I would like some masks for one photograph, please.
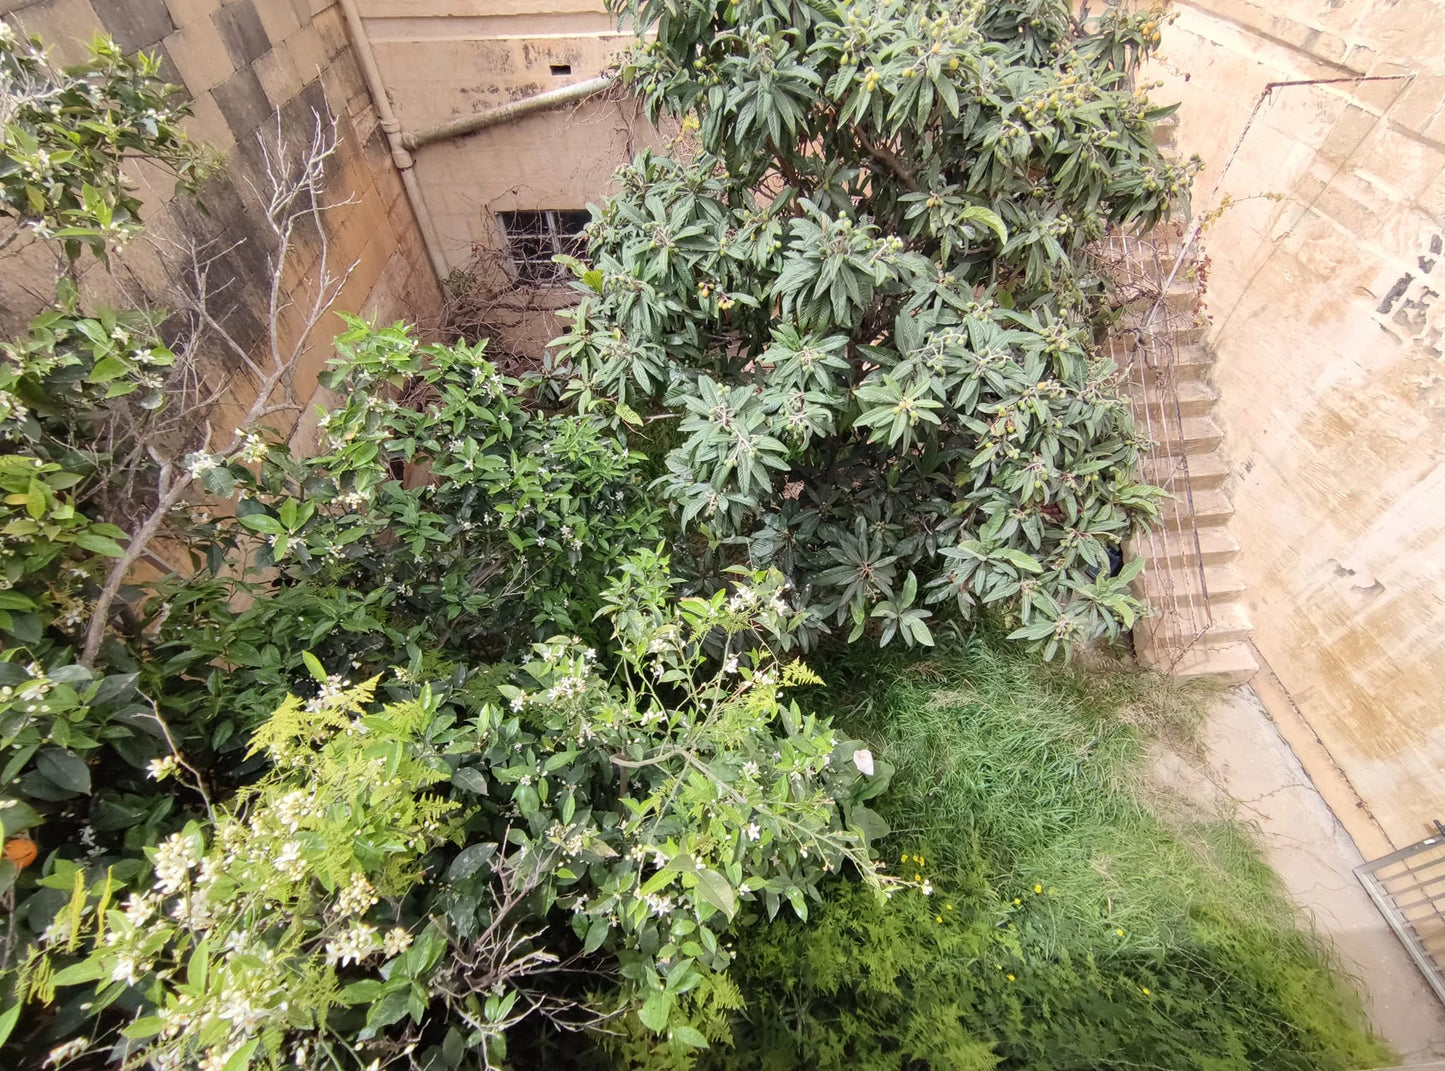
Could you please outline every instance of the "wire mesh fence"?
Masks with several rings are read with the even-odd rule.
[[[1438,834],[1356,868],[1355,873],[1440,999],[1445,1002],[1445,828],[1437,821]]]

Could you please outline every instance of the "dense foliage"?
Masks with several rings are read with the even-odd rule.
[[[657,31],[623,71],[654,115],[679,115],[701,146],[683,161],[645,153],[618,174],[619,192],[593,213],[580,301],[555,354],[584,410],[599,407],[627,423],[671,414],[678,422],[659,487],[696,540],[700,576],[733,561],[781,568],[808,597],[810,631],[848,625],[848,636],[931,644],[930,615],[966,620],[985,607],[1003,610],[1016,636],[1052,653],[1129,627],[1141,609],[1108,561],[1127,535],[1152,517],[1158,491],[1137,482],[1137,438],[1110,362],[1095,352],[1089,318],[1099,282],[1090,278],[1082,252],[1110,226],[1149,226],[1183,196],[1192,167],[1166,163],[1152,142],[1153,121],[1165,114],[1129,83],[1134,64],[1158,43],[1158,13],[1108,15],[1076,26],[1062,0],[812,3],[807,0],[689,0],[628,6],[634,23]]]
[[[1179,804],[1147,779],[1149,741],[1162,728],[1180,734],[1179,718],[1195,704],[1134,673],[1097,665],[1084,672],[1053,671],[981,638],[922,664],[855,662],[851,675],[839,666],[841,722],[868,737],[897,770],[878,806],[896,830],[883,852],[887,870],[913,884],[888,898],[857,884],[834,883],[804,926],[786,922],[747,936],[730,976],[747,1003],[728,1015],[709,1014],[714,1046],[695,1066],[724,1069],[1078,1069],[1140,1067],[1201,1071],[1339,1071],[1387,1064],[1390,1055],[1368,1032],[1357,998],[1330,969],[1329,955],[1311,933],[1300,929],[1277,881],[1236,826],[1209,816],[1181,821]],[[639,1036],[614,1047],[628,1067],[676,1066]],[[1166,825],[1153,816],[1167,807],[1173,814]]]
[[[18,36],[8,23],[0,23],[0,78],[5,84],[0,110],[0,212],[21,226],[3,242],[7,245],[23,232],[59,242],[72,260],[86,247],[102,260],[138,231],[140,202],[115,165],[122,159],[144,157],[172,168],[188,189],[204,172],[203,159],[186,140],[179,123],[190,111],[157,76],[161,63],[152,57],[126,55],[112,40],[96,39],[89,62],[59,70],[50,63],[39,41]]]
[[[805,668],[757,654],[708,660],[702,640],[788,627],[776,576],[742,577],[733,595],[672,604],[655,560],[633,565],[604,593],[620,646],[615,671],[602,676],[597,653],[565,638],[539,646],[518,673],[454,671],[446,681],[422,682],[401,670],[387,680],[353,683],[304,656],[320,690],[307,701],[290,697],[250,738],[271,771],[204,821],[194,821],[145,850],[149,862],[56,856],[39,885],[65,895],[64,903],[20,969],[21,985],[46,1002],[73,986],[53,1029],[68,1031],[110,1005],[125,1009],[120,1053],[155,1066],[333,1066],[340,1057],[402,1059],[421,1042],[441,1046],[423,1062],[456,1067],[466,1051],[489,1067],[506,1056],[506,1029],[533,1014],[586,1022],[564,993],[569,970],[620,977],[637,998],[639,1021],[684,1051],[704,1040],[674,1009],[676,998],[731,962],[720,938],[748,904],[772,918],[783,905],[803,919],[821,878],[847,860],[867,875],[872,871],[860,825],[879,832],[879,820],[862,802],[878,789],[853,759],[861,747],[783,698],[784,689],[817,681]],[[153,761],[150,773],[203,789],[202,774],[177,754]]]
[[[1076,251],[1102,220],[1152,219],[1178,180],[1149,147],[1145,106],[1115,84],[1156,35],[1148,20],[1113,18],[1081,36],[1051,3],[920,7],[743,9],[653,10],[664,33],[633,69],[655,106],[698,104],[705,152],[687,166],[645,156],[594,227],[591,290],[564,345],[580,404],[558,411],[550,377],[502,377],[479,345],[422,343],[409,328],[344,319],[314,450],[302,453],[267,418],[290,410],[287,356],[231,353],[261,384],[250,417],[212,440],[209,409],[177,406],[174,385],[209,354],[159,312],[93,308],[72,281],[87,246],[100,257],[140,226],[120,166],[140,153],[192,179],[203,157],[174,127],[183,112],[153,64],[98,41],[93,62],[63,72],[2,29],[4,213],[57,253],[57,298],[0,362],[0,1041],[6,1066],[221,1071],[482,1071],[587,1053],[622,1066],[1094,1066],[1102,1053],[1166,1067],[1362,1067],[1380,1054],[1353,1026],[1327,967],[1270,888],[1162,833],[1120,784],[1136,740],[1108,703],[1085,708],[1037,663],[973,648],[963,663],[921,664],[876,686],[843,664],[833,693],[790,652],[813,641],[826,617],[931,645],[920,597],[1010,607],[1017,635],[1053,649],[1128,621],[1135,608],[1105,555],[1155,493],[1134,483],[1127,413],[1087,342]],[[326,155],[320,126],[300,179],[272,198],[278,281],[296,217],[314,221]],[[1034,93],[1055,124],[1050,148],[974,144]],[[645,484],[661,462],[666,493],[697,540],[681,540]],[[857,700],[847,731],[814,711]],[[639,269],[637,226],[664,252]],[[1043,193],[1019,214],[1020,168]],[[987,162],[953,175],[952,151]]]

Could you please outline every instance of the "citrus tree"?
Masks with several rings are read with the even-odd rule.
[[[572,398],[632,425],[673,416],[660,489],[691,534],[700,576],[739,561],[783,569],[811,607],[808,641],[829,628],[931,645],[931,616],[965,619],[985,608],[1001,610],[1016,636],[1053,652],[1129,627],[1141,609],[1109,559],[1132,530],[1152,517],[1159,491],[1138,480],[1138,440],[1112,364],[1091,345],[1098,293],[1083,252],[1110,227],[1151,227],[1184,194],[1194,165],[1165,162],[1152,140],[1153,122],[1166,114],[1130,83],[1133,66],[1159,42],[1159,15],[1111,12],[1086,24],[1073,21],[1063,0],[852,0],[640,0],[619,11],[652,31],[623,70],[654,116],[678,116],[698,145],[684,160],[645,153],[618,174],[619,192],[592,214],[587,265],[576,264],[583,296],[554,352]]]

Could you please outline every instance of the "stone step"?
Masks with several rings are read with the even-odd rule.
[[[1202,642],[1207,646],[1220,646],[1248,639],[1252,633],[1252,622],[1247,608],[1241,600],[1210,605],[1211,625],[1202,638]]]
[[[1185,455],[1190,457],[1215,451],[1223,442],[1223,431],[1210,416],[1185,416],[1182,421],[1183,442]]]
[[[1215,356],[1212,350],[1200,341],[1181,342],[1176,338],[1173,354],[1165,367],[1157,369],[1146,367],[1137,373],[1137,378],[1141,379],[1147,390],[1152,390],[1159,382],[1172,380],[1176,390],[1185,383],[1196,380],[1207,380],[1215,362]]]
[[[1178,327],[1172,334],[1172,339],[1176,348],[1187,347],[1194,343],[1201,343],[1207,338],[1211,325],[1207,322],[1198,322]]]
[[[1153,139],[1158,147],[1162,148],[1169,147],[1174,145],[1179,126],[1179,120],[1177,114],[1154,121],[1152,132]]]
[[[1187,541],[1177,538],[1170,541],[1163,556],[1163,565],[1174,567],[1192,565],[1197,559],[1207,566],[1227,564],[1236,560],[1241,548],[1227,526],[1212,526],[1198,529],[1198,550],[1197,554],[1192,540]]]
[[[1210,527],[1224,525],[1228,523],[1234,512],[1229,496],[1220,488],[1208,488],[1192,494],[1195,525],[1200,530]],[[1188,510],[1183,508],[1176,510],[1166,505],[1161,511],[1161,525],[1166,529],[1177,531],[1186,527]]]
[[[1204,566],[1204,582],[1211,608],[1221,604],[1242,599],[1247,589],[1243,579],[1230,564],[1216,564]]]
[[[1161,304],[1157,291],[1134,298],[1123,306],[1127,322],[1137,327],[1142,324],[1142,317],[1149,316],[1151,327],[1155,330],[1167,325],[1192,327],[1192,319],[1198,304],[1199,294],[1195,287],[1187,280],[1178,277],[1175,283],[1165,294]],[[1172,260],[1161,257],[1161,270],[1166,273],[1172,265]]]
[[[1155,382],[1145,388],[1143,400],[1136,397],[1132,400],[1137,422],[1143,423],[1149,419],[1156,420],[1212,415],[1219,397],[1218,390],[1204,379],[1187,379],[1173,383],[1173,390],[1166,390],[1162,383]]]
[[[1224,684],[1241,684],[1251,679],[1259,669],[1257,660],[1249,643],[1243,640],[1229,643],[1213,644],[1201,642],[1189,650],[1171,670],[1171,675],[1180,679],[1210,678]]]
[[[1185,464],[1177,464],[1169,467],[1165,476],[1159,470],[1163,466],[1158,466],[1151,476],[1159,481],[1159,485],[1176,494],[1181,494],[1186,486],[1196,493],[1206,489],[1223,487],[1231,473],[1222,453],[1216,450],[1196,455],[1192,454],[1184,459]]]
[[[1170,455],[1183,454],[1188,457],[1215,451],[1223,442],[1223,431],[1211,416],[1188,416],[1177,422],[1171,419],[1156,423],[1152,429],[1136,417],[1136,425],[1147,434],[1151,433],[1161,452]]]

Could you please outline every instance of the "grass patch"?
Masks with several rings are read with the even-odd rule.
[[[1049,667],[989,640],[977,640],[918,664],[858,653],[832,669],[830,696],[839,722],[872,742],[877,757],[894,766],[892,785],[876,804],[894,829],[884,846],[891,872],[915,884],[886,900],[852,882],[838,881],[805,925],[785,920],[744,933],[732,978],[746,1001],[698,1064],[708,1068],[990,1069],[1137,1068],[1344,1071],[1389,1063],[1389,1052],[1369,1033],[1356,996],[1339,974],[1325,945],[1306,930],[1240,826],[1155,817],[1144,782],[1147,744],[1161,734],[1181,735],[1198,713],[1198,698],[1136,670]],[[622,1042],[616,1050],[623,1065],[673,1065],[675,1056]]]

